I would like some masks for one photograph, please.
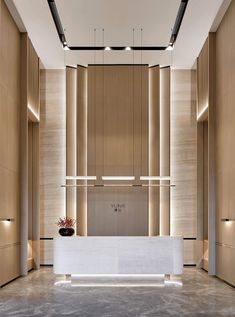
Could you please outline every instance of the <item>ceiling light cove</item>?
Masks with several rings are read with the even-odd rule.
[[[170,39],[168,45],[164,46],[165,45],[153,45],[145,46],[141,44],[141,46],[132,46],[132,47],[124,45],[118,46],[95,46],[97,45],[91,46],[80,46],[82,45],[75,46],[71,46],[67,44],[67,42],[63,27],[55,1],[56,0],[47,0],[56,29],[64,50],[69,50],[78,51],[85,50],[83,51],[90,50],[103,50],[107,51],[122,50],[126,51],[135,50],[151,51],[156,50],[156,51],[173,50],[174,45],[178,35],[180,28],[185,12],[189,0],[181,0],[176,17],[175,22],[172,24],[173,26],[171,34],[168,35]],[[142,28],[141,31],[142,33]]]

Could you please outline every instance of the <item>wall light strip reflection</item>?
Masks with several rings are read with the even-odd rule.
[[[97,180],[97,177],[95,176],[66,176],[66,180]]]
[[[159,180],[165,180],[170,181],[171,177],[169,176],[140,176],[140,180],[150,181]]]
[[[121,180],[125,181],[126,179],[126,181],[131,180],[135,180],[135,176],[102,176],[102,180],[112,181],[113,180],[119,180],[117,181]]]

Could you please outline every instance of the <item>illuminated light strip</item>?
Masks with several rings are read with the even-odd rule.
[[[142,187],[176,187],[176,185],[174,184],[142,184]]]
[[[72,279],[73,278],[82,277],[120,277],[118,278],[126,277],[130,278],[131,277],[139,277],[143,278],[144,277],[146,278],[151,277],[164,278],[165,276],[165,274],[71,274]]]
[[[201,111],[198,115],[197,117],[197,121],[200,120],[200,119],[206,112],[209,108],[208,107],[208,103]]]
[[[106,187],[130,187],[135,188],[152,187],[176,187],[176,185],[174,184],[64,184],[60,186],[64,188],[69,187],[101,187],[99,188]]]
[[[95,176],[66,176],[66,180],[97,180],[97,177]]]
[[[39,115],[37,114],[36,113],[30,105],[28,103],[28,107],[27,107],[37,120],[39,121]]]
[[[177,281],[165,280],[164,284],[165,282],[165,285],[174,285],[182,287],[183,285],[184,284],[180,281]]]
[[[71,287],[103,287],[107,288],[110,287],[114,288],[129,287],[133,288],[134,287],[139,287],[137,288],[144,287],[163,287],[166,285],[162,284],[136,284],[126,283],[124,284],[79,284],[75,285],[71,284]]]
[[[71,284],[71,281],[69,280],[63,280],[59,281],[56,281],[54,284],[55,286],[63,284]]]
[[[127,180],[125,181],[131,180],[135,180],[135,176],[102,176],[102,180],[109,180],[107,181],[115,180],[119,180],[117,181],[121,180],[125,180],[123,181]]]
[[[70,281],[58,281],[53,284],[56,286],[65,285],[69,285],[72,287],[103,287],[108,288],[108,287],[112,288],[131,287],[164,287],[165,285],[164,283],[160,284],[148,283],[149,284],[143,283],[144,284],[125,283],[119,284],[117,283],[113,284],[102,283],[82,284],[74,284]]]
[[[93,184],[83,184],[85,185],[81,184],[75,184],[77,185],[73,184],[75,185],[71,184],[64,184],[60,186],[64,188],[69,187],[95,187],[95,185]]]
[[[169,176],[140,176],[140,180],[152,181],[155,180],[165,180],[170,181],[171,177]]]

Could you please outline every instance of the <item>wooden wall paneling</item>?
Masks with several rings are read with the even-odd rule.
[[[235,252],[234,253],[235,243],[235,221],[223,222],[220,219],[225,218],[235,219],[235,199],[234,190],[235,174],[234,157],[235,141],[234,134],[235,128],[234,124],[235,120],[234,101],[235,97],[234,56],[235,44],[233,38],[233,31],[235,27],[235,2],[232,1],[216,33],[216,124],[216,150],[215,154],[216,160],[216,247],[216,275],[235,286],[234,266]]]
[[[39,143],[35,140],[34,133],[34,121],[39,122],[39,59],[26,32],[21,35],[21,177],[20,175],[21,181],[21,232],[21,274],[26,275],[31,266],[28,268],[28,240],[32,241],[33,253],[37,264],[33,264],[34,268],[39,268],[39,248],[37,247],[39,243],[39,220],[39,186],[35,186],[39,181],[39,176],[36,172],[39,167],[39,161],[35,155],[36,150],[39,156],[38,148],[35,150],[35,146],[39,147]],[[32,122],[28,123],[29,117]]]
[[[32,127],[32,142],[33,140],[32,149],[32,157],[33,161],[32,172],[33,176],[32,189],[33,198],[32,205],[32,220],[33,218],[32,225],[32,249],[33,269],[40,269],[40,122],[33,122]]]
[[[20,275],[19,262],[20,264],[20,247],[19,242],[17,243],[12,243],[8,245],[6,245],[2,247],[0,245],[0,256],[2,260],[0,274],[0,284],[1,286],[5,284],[14,279]]]
[[[134,67],[119,66],[109,67],[105,66],[105,70],[104,97],[105,95],[104,108],[104,135],[103,139],[104,145],[104,160],[103,165],[104,175],[134,175],[134,99],[133,101],[134,93],[134,73]]]
[[[212,275],[216,274],[216,235],[215,229],[216,223],[216,209],[215,202],[216,198],[215,177],[215,148],[216,144],[215,135],[215,127],[216,123],[215,119],[216,115],[216,100],[215,96],[216,90],[216,83],[215,79],[216,71],[216,57],[215,52],[216,44],[215,39],[216,41],[215,33],[209,33],[208,39],[209,51],[209,85],[208,100],[209,104],[208,113],[208,261],[208,274]]]
[[[60,186],[65,183],[66,172],[66,86],[65,70],[41,70],[40,75],[40,161],[40,238],[53,238],[53,236],[58,235],[58,228],[55,224],[59,217],[65,216],[66,210],[66,198],[65,189]],[[40,242],[41,250],[41,264],[45,264],[43,260],[49,256],[45,256],[53,251],[49,246],[50,243],[45,240],[45,243]],[[52,253],[49,257],[52,258]]]
[[[197,238],[197,130],[196,107],[196,75],[194,70],[173,70],[171,74],[171,124],[170,128],[171,132],[170,168],[171,172],[171,181],[177,186],[171,190],[171,214],[170,227],[171,235],[180,235],[186,238]],[[194,264],[198,263],[199,259],[195,257]],[[191,249],[192,255],[195,254],[193,249]]]
[[[208,123],[209,122],[205,121],[203,123],[203,238],[204,240],[208,240]]]
[[[40,264],[43,265],[52,265],[53,263],[53,240],[40,240]]]
[[[170,176],[170,75],[171,71],[170,67],[160,68],[160,176]],[[160,193],[159,216],[160,216],[159,227],[160,235],[170,235],[170,188],[166,187],[160,187]],[[161,183],[165,184],[169,182],[162,181]]]
[[[28,257],[28,37],[27,33],[22,33],[21,36],[21,131],[20,135],[21,139],[20,141],[21,147],[21,162],[20,169],[21,173],[20,178],[20,191],[21,203],[20,201],[21,209],[21,271],[21,275],[27,275],[28,269],[28,265],[27,261]]]
[[[0,1],[0,36],[1,40],[0,51],[0,218],[13,218],[15,221],[7,222],[0,221],[0,255],[1,259],[0,268],[0,286],[12,280],[20,275],[20,186],[19,188],[20,177],[20,92],[21,45],[20,40],[20,34],[8,10],[4,1]]]
[[[33,124],[32,122],[28,122],[28,239],[31,240],[32,240],[32,233],[33,215]]]
[[[203,167],[204,161],[204,127],[203,122],[198,122],[197,125],[197,235],[198,247],[200,251],[201,255],[201,258],[198,263],[199,267],[203,267],[204,269],[203,262],[204,238],[204,223],[203,219],[204,215],[204,179],[203,181],[204,173],[204,165]]]
[[[235,273],[234,269],[235,265],[235,250],[234,245],[228,245],[221,243],[217,243],[216,246],[217,261],[216,262],[216,274],[223,280],[231,284],[231,285],[235,285]],[[234,227],[233,230],[234,232]]]
[[[77,139],[77,129],[76,131],[77,123],[76,125],[77,119],[77,110],[76,112],[77,104],[77,68],[66,67],[66,175],[73,176],[77,175],[77,147],[76,143]],[[66,193],[66,215],[75,219],[76,219],[76,188],[72,187],[71,188],[67,188]],[[76,184],[76,181],[70,181],[66,183],[72,184]]]
[[[141,73],[140,75],[141,85],[141,89],[135,89],[141,91],[142,98],[141,109],[141,129],[140,133],[141,137],[141,147],[140,152],[141,150],[140,156],[141,160],[140,165],[140,170],[138,176],[140,173],[140,176],[144,175],[148,175],[149,169],[149,73],[148,66],[142,66],[138,68]],[[137,154],[135,158],[134,164],[137,164]],[[135,93],[135,96],[137,96],[137,93]],[[136,99],[135,103],[135,105],[137,101]],[[136,126],[138,127],[138,123]],[[137,86],[138,88],[138,83]]]
[[[160,173],[160,83],[159,66],[156,66],[149,68],[149,176],[158,176]],[[155,187],[150,187],[149,190],[149,236],[159,235],[159,188]]]
[[[79,65],[77,68],[77,175],[87,175],[87,69]],[[87,190],[84,186],[84,188],[77,188],[77,217],[78,221],[77,226],[77,231],[79,235],[86,236],[87,234]]]
[[[28,77],[28,114],[31,120],[36,122],[40,120],[40,111],[39,90],[39,59],[35,50],[29,38],[28,39],[28,58],[27,56],[28,64],[28,69],[27,73]]]
[[[98,179],[96,183],[102,184],[101,175],[131,175],[135,175],[137,178],[135,182],[138,183],[139,176],[143,173],[148,175],[148,70],[147,66],[125,66],[121,65],[109,66],[94,66],[92,65],[88,67],[88,175],[96,175]],[[148,190],[143,189],[97,188],[88,188],[88,235],[147,235],[148,219],[147,213],[148,207]],[[121,211],[116,213],[113,206],[118,204],[122,205]],[[133,217],[138,220],[133,222]]]
[[[202,49],[197,60],[197,94],[198,98],[197,107],[197,115],[198,121],[203,121],[208,115],[208,108],[209,96],[208,92],[209,86],[209,46],[208,39],[207,39],[204,44]]]

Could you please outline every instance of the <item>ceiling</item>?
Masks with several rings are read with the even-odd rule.
[[[166,65],[171,65],[175,68],[191,68],[210,30],[215,31],[217,25],[228,5],[231,0],[190,0],[187,7],[175,46],[173,51],[134,51],[109,51],[101,52],[89,51],[63,51],[50,11],[47,0],[5,0],[21,31],[26,30],[45,68],[63,68],[65,64],[70,65],[97,63],[142,63]],[[169,42],[171,33],[179,6],[181,0],[56,0],[57,9],[63,26],[68,46],[122,46],[141,45],[142,36],[142,45],[151,46],[167,46]]]

